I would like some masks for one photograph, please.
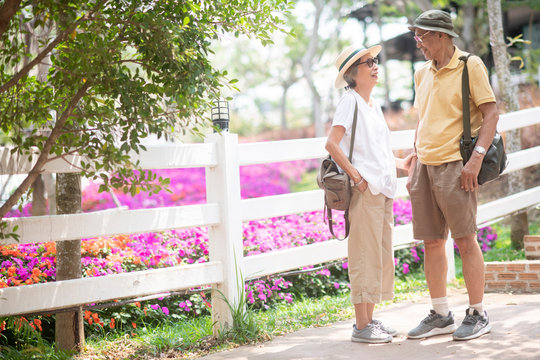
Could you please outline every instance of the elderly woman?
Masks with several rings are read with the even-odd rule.
[[[352,188],[352,197],[349,212],[349,218],[351,225],[348,243],[349,276],[351,287],[351,301],[354,305],[356,320],[353,329],[351,340],[355,342],[382,343],[392,341],[396,331],[373,319],[373,312],[375,304],[385,300],[392,300],[394,293],[394,264],[392,244],[393,224],[393,199],[396,189],[396,167],[408,170],[412,154],[405,159],[394,158],[390,144],[390,132],[384,118],[380,107],[371,96],[372,91],[378,81],[378,61],[376,57],[382,48],[378,45],[367,49],[355,46],[347,47],[337,58],[335,64],[339,72],[335,81],[335,88],[348,87],[338,103],[326,145],[327,150],[337,163],[350,176]],[[352,163],[348,159],[355,108],[357,117]]]

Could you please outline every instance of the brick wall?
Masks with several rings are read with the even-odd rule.
[[[536,259],[540,259],[540,235],[525,235],[524,238],[524,247],[526,259],[534,260]]]
[[[540,260],[519,260],[521,261],[497,262],[485,262],[485,278],[486,282],[485,287],[485,292],[503,292],[526,293],[540,293]]]

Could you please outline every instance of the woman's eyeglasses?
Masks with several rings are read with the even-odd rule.
[[[372,68],[374,64],[378,64],[378,58],[376,57],[374,58],[369,58],[365,61],[357,63],[357,65],[364,64],[368,64],[366,65],[370,68]]]
[[[420,44],[423,43],[423,37],[424,37],[432,31],[427,31],[427,32],[420,36],[416,35],[414,35],[414,38],[416,42]]]

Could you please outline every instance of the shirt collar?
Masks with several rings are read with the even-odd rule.
[[[445,69],[453,69],[457,68],[461,61],[461,60],[458,59],[463,55],[467,55],[462,51],[455,45],[454,46],[454,52],[452,57],[448,64],[442,68],[441,69],[437,69],[434,64],[432,60],[431,61],[430,68],[435,72]]]

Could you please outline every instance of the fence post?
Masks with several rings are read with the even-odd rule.
[[[206,191],[207,203],[219,203],[220,213],[220,224],[208,228],[209,247],[209,255],[210,261],[220,261],[223,265],[224,282],[212,288],[212,320],[214,324],[213,331],[215,336],[222,329],[232,326],[232,315],[225,299],[234,307],[239,303],[239,297],[242,293],[244,284],[241,278],[243,266],[243,247],[242,234],[240,182],[238,147],[238,135],[222,132],[209,135],[205,138],[205,143],[216,143],[217,167],[206,167]]]

